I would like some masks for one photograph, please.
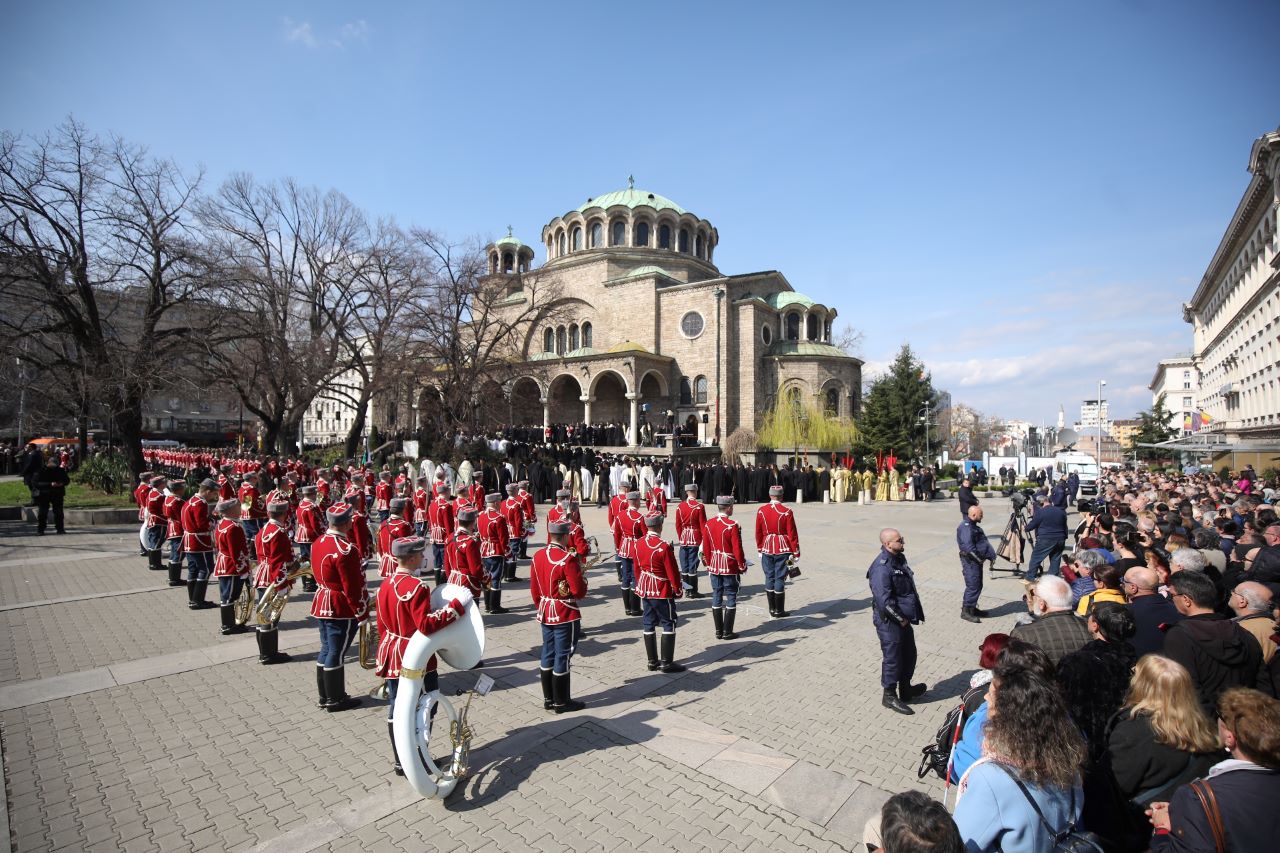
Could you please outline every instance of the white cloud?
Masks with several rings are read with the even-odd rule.
[[[303,45],[309,49],[330,48],[341,49],[354,42],[367,43],[370,31],[370,27],[365,19],[359,19],[342,24],[334,35],[330,35],[318,32],[308,20],[299,22],[287,17],[283,19],[284,36],[286,41]]]

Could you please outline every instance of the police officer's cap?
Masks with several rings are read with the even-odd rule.
[[[646,517],[645,522],[646,526],[650,529],[657,529],[662,527],[664,520],[663,516],[655,513]]]
[[[269,515],[281,515],[287,513],[290,507],[289,502],[280,501],[276,501],[268,504],[266,508]]]
[[[405,557],[417,553],[424,552],[426,547],[426,541],[423,537],[412,536],[398,538],[392,541],[391,546],[391,553],[393,557]]]
[[[719,507],[726,507],[735,505],[735,500],[733,496],[722,495],[716,498],[716,505]]]
[[[351,505],[345,502],[339,502],[330,507],[326,513],[326,517],[331,524],[339,524],[351,520],[353,509]]]
[[[628,491],[626,497],[628,501],[638,501],[641,497],[640,491],[633,491]]]
[[[389,506],[390,511],[394,513],[403,511],[407,504],[407,499],[400,497],[390,499]]]
[[[569,521],[556,521],[548,523],[548,532],[552,535],[565,535],[571,532],[572,527]]]
[[[502,497],[500,493],[494,492],[486,494],[485,499],[485,503],[499,503],[502,501]]]
[[[228,512],[237,506],[239,506],[239,502],[234,498],[229,498],[219,501],[215,506],[216,511],[221,514]]]
[[[555,497],[558,499],[566,498],[570,497],[571,493],[569,489],[560,489],[556,491]]]
[[[474,508],[467,507],[458,512],[457,517],[458,522],[463,524],[472,522],[476,520],[478,513]]]

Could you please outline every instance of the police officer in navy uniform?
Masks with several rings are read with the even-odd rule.
[[[976,608],[983,585],[982,564],[987,561],[995,562],[996,554],[980,524],[983,518],[983,510],[979,505],[975,505],[968,508],[968,517],[958,526],[956,536],[965,587],[962,602],[961,618],[965,621],[979,623],[981,617],[985,617],[988,613]]]
[[[909,715],[915,713],[906,703],[922,695],[927,689],[926,685],[910,683],[916,664],[917,654],[913,626],[924,622],[923,610],[914,582],[914,577],[904,555],[905,543],[900,531],[890,528],[880,531],[881,551],[870,567],[867,574],[873,599],[873,620],[882,651],[882,671],[883,705],[899,713]]]

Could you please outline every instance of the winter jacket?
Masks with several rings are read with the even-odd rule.
[[[1240,686],[1253,688],[1263,654],[1256,639],[1236,623],[1217,613],[1190,615],[1167,630],[1163,647],[1163,654],[1183,665],[1191,675],[1201,702],[1207,712],[1213,715],[1217,698],[1227,688]]]

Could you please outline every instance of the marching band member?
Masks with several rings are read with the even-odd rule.
[[[374,544],[366,513],[367,499],[363,474],[358,473],[351,475],[351,482],[344,497],[351,509],[351,521],[350,540],[356,547],[362,570],[364,562],[373,556]]]
[[[180,576],[183,560],[182,548],[183,538],[182,512],[186,502],[186,481],[178,479],[169,481],[169,491],[164,500],[164,513],[166,520],[166,535],[169,546],[170,558],[168,565],[168,585],[172,587],[185,586]]]
[[[639,491],[631,491],[626,494],[627,502],[623,509],[615,516],[613,533],[618,559],[618,574],[621,587],[625,614],[635,616],[643,615],[639,600],[632,594],[635,583],[634,560],[635,542],[645,536],[645,527],[644,518],[639,510],[641,496]]]
[[[337,712],[360,706],[361,699],[346,694],[343,661],[345,654],[357,632],[359,621],[368,616],[368,598],[360,552],[350,538],[353,527],[354,510],[351,505],[339,502],[327,511],[328,529],[312,546],[312,566],[318,589],[312,601],[311,616],[320,620],[320,651],[317,657],[317,683],[320,706],[330,712]]]
[[[150,481],[155,476],[153,472],[147,471],[138,475],[138,484],[132,493],[134,501],[138,507],[138,520],[141,524],[145,524],[147,519],[146,513],[148,495],[151,489]],[[140,552],[139,556],[148,557],[149,553],[148,549],[140,543]]]
[[[256,600],[260,602],[268,587],[287,576],[294,563],[293,550],[288,534],[288,520],[290,505],[286,500],[267,503],[268,522],[259,529],[255,542],[259,562],[253,579],[257,593]],[[278,651],[278,624],[259,624],[255,633],[259,651],[259,664],[270,665],[291,661],[291,656]]]
[[[540,663],[540,674],[545,709],[561,713],[582,710],[586,704],[571,698],[570,662],[580,631],[580,611],[577,602],[587,595],[587,584],[576,557],[565,545],[565,538],[569,532],[569,523],[561,521],[551,525],[552,542],[535,554],[530,571],[530,591],[542,632],[542,651]]]
[[[310,563],[312,543],[323,533],[324,525],[322,508],[317,502],[318,486],[304,486],[299,489],[301,497],[297,508],[294,541],[298,547],[298,555],[300,562]],[[316,592],[316,586],[314,577],[305,576],[301,579],[304,592]]]
[[[671,546],[660,537],[665,519],[662,515],[653,514],[646,517],[647,534],[634,544],[634,560],[637,579],[634,593],[643,603],[643,640],[648,659],[648,670],[670,673],[685,671],[684,666],[674,662],[676,614],[674,600],[683,596],[680,578]],[[660,625],[662,630],[660,655],[655,630]]]
[[[632,488],[633,484],[631,480],[625,480],[622,485],[621,490],[609,500],[607,518],[608,526],[612,532],[616,518],[627,506],[627,495]]]
[[[579,560],[579,564],[583,566],[583,561],[591,555],[590,545],[586,538],[585,530],[581,522],[578,502],[571,498],[569,502],[569,514],[568,519],[571,525],[571,529],[566,542],[569,548],[574,551]]]
[[[236,498],[236,488],[233,482],[233,474],[235,473],[232,464],[225,464],[221,467],[219,476],[217,480],[218,486],[218,501]]]
[[[463,490],[463,494],[468,495],[473,508],[479,511],[483,508],[486,496],[484,485],[478,479],[472,483],[470,487]]]
[[[250,543],[254,540],[259,529],[266,519],[265,503],[259,488],[260,480],[266,477],[265,472],[259,475],[247,475],[238,490],[237,497],[241,505],[240,517],[246,538]]]
[[[443,464],[435,470],[435,481],[432,486],[432,492],[433,496],[438,496],[442,491],[447,490],[451,491],[451,486],[446,480],[446,472]]]
[[[285,527],[292,527],[293,523],[292,515],[298,500],[296,478],[292,473],[279,481],[278,485],[268,493],[265,499],[265,506],[272,503],[283,502],[289,504],[289,513],[285,519]]]
[[[432,547],[436,584],[438,586],[445,584],[445,572],[444,551],[451,532],[454,528],[455,520],[453,506],[450,500],[451,489],[447,484],[437,483],[435,487],[435,496],[428,507],[428,515],[430,539]]]
[[[430,494],[427,488],[428,479],[424,477],[417,477],[417,487],[414,491],[412,497],[414,509],[413,518],[416,537],[425,538],[428,532],[429,521],[428,516],[428,506],[431,500]]]
[[[425,560],[426,540],[420,537],[403,537],[391,541],[390,551],[397,564],[395,570],[378,590],[376,608],[379,636],[375,675],[386,680],[388,699],[387,724],[393,752],[393,768],[397,775],[404,775],[395,747],[393,718],[402,658],[411,638],[416,631],[428,635],[456,621],[465,611],[467,601],[455,598],[445,607],[435,611],[431,609],[431,592],[426,582],[417,577]],[[423,690],[428,693],[439,688],[436,656],[432,655],[425,667]]]
[[[380,577],[387,578],[395,569],[396,563],[390,549],[391,544],[394,540],[411,535],[411,527],[405,516],[408,501],[400,496],[388,499],[388,516],[380,526],[377,534],[380,566]]]
[[[380,524],[385,522],[390,514],[390,502],[393,496],[392,473],[385,470],[379,475],[379,479],[375,487],[374,509]],[[390,560],[390,555],[384,555]]]
[[[481,564],[481,549],[479,540],[476,536],[476,525],[478,514],[474,509],[469,507],[458,513],[456,529],[445,549],[445,564],[448,570],[447,583],[464,587],[470,590],[473,597],[488,586],[488,577]]]
[[[510,582],[519,580],[516,576],[516,564],[520,554],[520,542],[525,535],[525,527],[526,519],[523,500],[518,495],[519,486],[515,483],[509,483],[506,487],[508,498],[503,502],[501,511],[508,525],[509,549],[505,569],[504,580]]]
[[[499,615],[510,611],[501,606],[501,589],[507,552],[509,548],[509,535],[505,519],[499,510],[501,503],[501,495],[495,492],[485,496],[485,510],[479,514],[477,521],[481,560],[489,579],[489,587],[485,591],[484,598],[485,612]]]
[[[569,489],[562,488],[556,491],[555,496],[556,502],[548,511],[546,516],[548,528],[547,541],[550,542],[550,537],[549,528],[552,523],[569,519],[570,517],[569,504],[571,493]]]
[[[646,514],[655,514],[663,516],[665,518],[667,510],[667,500],[663,485],[655,484],[649,491],[646,496]]]
[[[741,527],[732,519],[734,500],[733,496],[717,496],[716,501],[718,514],[704,525],[702,555],[707,567],[712,590],[711,606],[717,639],[735,639],[734,624],[736,613],[736,599],[740,584],[740,576],[746,569],[746,562],[743,550]]]
[[[785,590],[784,583],[788,573],[787,562],[792,555],[799,559],[800,549],[794,514],[782,503],[783,487],[779,485],[769,487],[770,502],[760,507],[757,512],[755,531],[757,549],[761,556],[770,615],[776,618],[790,615],[785,609]]]
[[[243,585],[249,574],[249,546],[241,518],[243,504],[233,499],[218,503],[217,509],[221,517],[214,533],[215,556],[214,575],[219,581],[221,628],[219,632],[223,635],[245,632],[247,627],[235,625],[235,605],[242,592]]]
[[[472,503],[470,490],[467,487],[459,490],[452,504],[455,521],[460,512],[466,509],[472,509],[479,510],[479,506]]]
[[[167,532],[167,520],[164,513],[165,490],[168,480],[164,475],[157,475],[151,479],[145,501],[146,546],[147,546],[149,569],[158,571],[163,569],[161,548]]]
[[[702,597],[698,590],[699,551],[703,540],[703,529],[706,523],[705,507],[698,499],[698,485],[691,483],[684,486],[687,498],[676,506],[675,523],[679,547],[679,560],[683,587],[689,598],[696,599]]]
[[[528,559],[527,547],[530,535],[535,530],[538,519],[535,502],[532,494],[528,491],[529,481],[523,480],[519,482],[518,495],[524,515],[524,526],[519,545],[519,559]],[[511,580],[515,580],[513,564],[512,569],[513,575]]]
[[[182,510],[183,536],[182,549],[186,556],[188,571],[187,584],[189,609],[198,609],[207,606],[204,602],[204,589],[213,570],[214,528],[210,503],[217,500],[219,485],[211,479],[206,479],[199,484],[197,494],[187,501]],[[197,604],[197,591],[200,595]]]

